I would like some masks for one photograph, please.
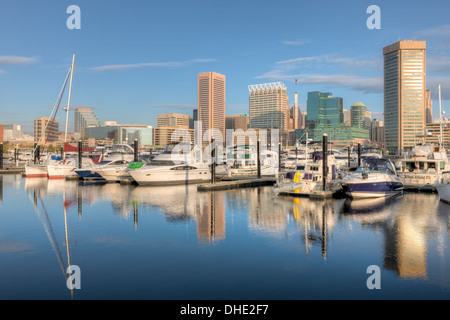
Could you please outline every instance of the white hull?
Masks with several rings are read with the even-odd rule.
[[[47,177],[47,166],[41,165],[26,165],[25,168],[26,177],[28,178],[41,177]]]
[[[208,181],[211,179],[209,166],[198,166],[197,169],[183,170],[173,170],[174,167],[156,166],[153,168],[150,166],[144,167],[140,169],[134,169],[128,171],[132,178],[140,185],[155,185],[178,184],[198,183]]]
[[[450,204],[450,184],[439,184],[435,186],[439,194],[440,200],[445,203]]]
[[[76,171],[75,173],[76,166],[72,165],[66,165],[60,164],[62,165],[49,165],[48,168],[48,178],[51,179],[63,179],[67,177],[72,177],[77,176]]]
[[[123,179],[130,178],[131,176],[128,171],[125,171],[126,167],[122,167],[120,168],[107,168],[94,171],[96,172],[102,176],[102,178],[108,181],[115,182],[120,181]]]

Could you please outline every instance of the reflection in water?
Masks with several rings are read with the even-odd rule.
[[[73,181],[36,179],[26,179],[25,187],[48,236],[63,271],[65,270],[61,252],[45,207],[45,198],[62,197],[64,205],[64,214],[71,205],[78,204],[78,218],[82,218],[83,206],[94,206],[97,202],[104,201],[112,204],[113,213],[128,218],[132,216],[135,229],[139,227],[139,215],[161,213],[169,224],[180,223],[197,223],[197,239],[211,243],[226,240],[226,222],[234,224],[234,213],[243,213],[248,220],[238,220],[248,224],[249,230],[265,237],[288,238],[301,247],[306,257],[311,257],[313,248],[319,248],[322,260],[331,257],[332,250],[329,245],[333,240],[336,248],[336,240],[331,237],[335,231],[350,228],[352,222],[361,225],[364,231],[376,231],[382,240],[382,262],[384,269],[392,271],[401,278],[429,279],[430,269],[426,260],[429,254],[430,238],[437,238],[437,251],[443,258],[448,252],[447,241],[449,216],[438,197],[432,194],[409,193],[387,198],[356,200],[343,199],[315,200],[275,196],[270,187],[241,189],[222,192],[196,192],[197,185],[164,186],[160,187],[124,185],[118,183],[96,184],[83,184]],[[0,204],[2,199],[2,181],[0,176]],[[65,244],[68,251],[68,237]],[[70,265],[69,254],[67,250],[68,263]]]
[[[374,229],[381,230],[384,238],[384,268],[393,271],[403,278],[427,278],[427,246],[429,242],[426,237],[432,234],[435,229],[442,225],[438,213],[439,199],[431,194],[426,194],[414,193],[385,199],[348,201],[347,199],[341,215],[347,219],[351,219]]]

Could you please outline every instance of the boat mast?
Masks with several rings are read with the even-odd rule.
[[[441,87],[439,83],[438,87],[439,97],[439,106],[440,124],[440,130],[439,145],[440,151],[442,150],[443,146],[443,140],[442,123],[442,117],[441,100]]]
[[[71,96],[72,83],[73,75],[74,64],[75,58],[75,54],[73,54],[73,58],[71,68],[71,73],[69,91],[68,98],[68,102],[66,110],[66,115],[65,134],[65,140],[63,141],[67,142],[67,138],[68,122],[69,112]]]

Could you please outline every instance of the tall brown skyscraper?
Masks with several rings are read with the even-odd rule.
[[[389,153],[398,155],[410,148],[419,140],[418,135],[423,135],[426,118],[425,117],[426,72],[426,41],[400,41],[383,48],[384,62],[384,115],[385,137],[385,146]]]
[[[202,121],[202,140],[205,132],[210,129],[216,129],[221,132],[223,141],[225,144],[225,85],[226,83],[224,75],[213,72],[207,72],[198,74],[198,121]],[[210,135],[207,137],[208,141],[203,141],[203,144],[208,144],[213,136]]]

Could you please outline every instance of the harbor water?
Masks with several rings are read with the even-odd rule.
[[[20,175],[0,175],[0,299],[75,299],[221,300],[388,299],[450,299],[449,205],[442,203],[436,193],[407,193],[386,199],[361,200],[337,199],[318,200],[278,196],[273,193],[272,186],[200,193],[195,185],[148,187],[115,183],[91,183],[41,178],[25,178]],[[68,277],[76,274],[73,287],[69,286]],[[68,271],[69,265],[78,267],[73,273]]]

